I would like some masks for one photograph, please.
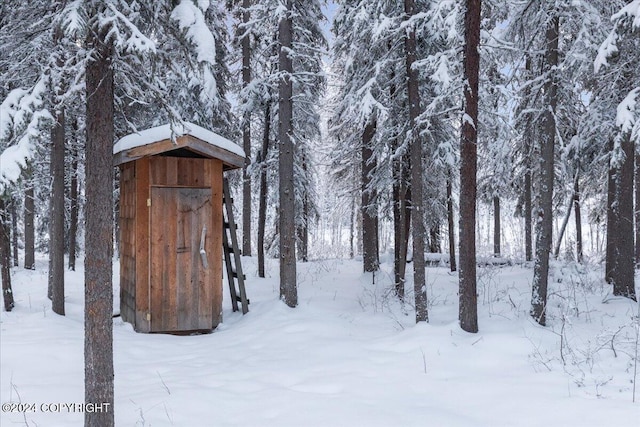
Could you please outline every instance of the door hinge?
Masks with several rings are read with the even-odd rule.
[[[147,200],[147,206],[150,207],[151,205],[151,200],[149,197]]]
[[[147,313],[146,316],[147,321],[149,321],[150,323],[151,319],[151,313]]]

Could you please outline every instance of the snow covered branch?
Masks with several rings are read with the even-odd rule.
[[[46,84],[44,79],[40,79],[31,91],[19,88],[11,91],[5,100],[0,105],[0,142],[15,140],[16,143],[4,149],[0,155],[0,195],[4,193],[7,186],[19,179],[22,171],[33,156],[35,149],[34,141],[40,136],[40,125],[43,120],[52,119],[51,114],[45,109],[41,108],[43,104],[43,95],[46,90]]]

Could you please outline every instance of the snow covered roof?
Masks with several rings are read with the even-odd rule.
[[[245,156],[244,150],[239,146],[231,141],[213,132],[192,123],[186,123],[172,126],[168,124],[148,129],[123,137],[113,146],[114,164],[118,165],[144,157],[181,149],[185,149],[207,158],[216,158],[222,160],[227,169],[242,167]]]

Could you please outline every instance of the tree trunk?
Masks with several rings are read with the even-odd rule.
[[[452,194],[452,183],[451,172],[449,171],[447,175],[446,191],[447,199],[447,209],[448,231],[449,247],[450,269],[451,272],[455,272],[457,269],[456,261],[455,240],[454,217],[453,201]]]
[[[476,196],[477,144],[479,64],[480,60],[478,49],[479,48],[481,0],[467,0],[465,17],[464,72],[464,78],[466,82],[464,90],[465,108],[461,131],[460,198],[460,254],[459,277],[459,319],[461,328],[466,331],[474,333],[478,332],[476,277],[476,238],[475,234],[476,214]]]
[[[17,204],[17,199],[14,197],[12,197],[10,207],[12,238],[12,243],[11,245],[13,253],[13,267],[19,267],[18,240],[18,231]]]
[[[246,111],[243,118],[242,127],[243,147],[245,154],[243,169],[243,185],[242,236],[243,240],[242,247],[242,254],[245,256],[251,256],[251,210],[252,189],[251,176],[248,169],[251,163],[251,113]],[[242,70],[243,88],[247,88],[251,82],[251,60],[250,38],[246,28],[243,28],[244,36],[241,41],[242,57]],[[250,22],[250,0],[242,0],[242,20],[245,25]]]
[[[351,205],[350,222],[350,238],[349,255],[350,259],[353,259],[355,255],[354,250],[354,246],[355,230],[356,226],[355,222],[356,218],[356,204],[355,197],[353,197]]]
[[[612,283],[612,273],[614,266],[614,250],[615,246],[613,237],[614,235],[614,231],[617,227],[615,223],[617,218],[614,212],[615,210],[616,186],[616,172],[615,168],[609,166],[607,177],[607,212],[606,235],[605,262],[605,281],[610,284]],[[607,144],[607,151],[612,154],[614,145],[613,139],[610,139]]]
[[[0,196],[0,257],[3,300],[5,311],[9,312],[15,307],[11,283],[10,270],[11,266],[10,243],[10,223],[9,214],[6,208],[4,198]]]
[[[576,237],[576,260],[579,264],[583,262],[583,249],[582,232],[581,213],[579,183],[579,169],[576,173],[576,178],[574,182],[574,213],[575,217]]]
[[[635,262],[636,268],[640,268],[640,154],[636,152],[635,159]]]
[[[524,140],[525,160],[524,191],[524,211],[525,233],[525,257],[526,261],[532,261],[533,248],[532,229],[532,152],[531,148],[532,128],[528,120],[525,126]],[[527,74],[530,74],[531,70],[531,60],[529,55],[526,56],[526,66]]]
[[[406,159],[406,154],[397,157],[392,160],[392,183],[394,242],[394,286],[396,294],[401,301],[403,301],[405,292],[404,286],[405,278],[407,246],[407,239],[406,226],[409,219],[406,214],[406,184],[405,171],[410,161]],[[393,99],[397,96],[397,90],[396,86],[393,82],[395,78],[395,72],[392,67],[389,80],[391,83],[389,91],[390,98]],[[395,137],[391,142],[392,152],[396,152],[399,147],[399,137]],[[389,41],[388,47],[390,51],[393,47]]]
[[[25,252],[24,269],[35,270],[35,202],[33,176],[32,169],[27,174],[24,205],[24,228]]]
[[[553,223],[552,204],[554,177],[554,156],[556,125],[555,118],[557,99],[557,85],[552,71],[558,64],[559,17],[555,14],[550,20],[546,29],[545,40],[546,44],[543,74],[548,74],[547,80],[544,84],[545,108],[542,117],[540,136],[540,167],[539,202],[536,225],[536,245],[533,283],[532,288],[532,300],[531,315],[543,327],[546,323],[546,312],[549,260],[551,248]]]
[[[93,22],[89,35],[88,46],[95,52],[87,62],[86,67],[86,194],[85,273],[85,401],[107,406],[106,411],[85,412],[85,426],[105,427],[114,425],[114,407],[113,328],[113,311],[112,260],[113,252],[113,196],[114,174],[111,160],[114,136],[113,121],[114,117],[112,53],[110,42],[105,39],[111,27],[97,24],[98,11],[94,11],[95,15],[89,17]]]
[[[279,227],[280,237],[279,241],[280,251],[280,298],[290,307],[297,307],[296,257],[295,232],[294,157],[292,110],[293,112],[292,87],[292,80],[291,75],[293,71],[292,59],[289,53],[292,47],[292,0],[286,0],[286,10],[279,23],[278,38],[280,47],[279,52],[279,70],[282,76],[279,82],[279,105],[278,109],[279,121],[279,128],[278,132],[279,144]]]
[[[525,172],[524,205],[525,240],[525,261],[532,261],[533,248],[532,227],[532,177],[531,168],[528,166]],[[531,162],[527,159],[527,163]]]
[[[51,80],[53,97],[52,102],[55,120],[51,129],[51,147],[50,168],[52,179],[50,206],[49,237],[49,266],[48,285],[50,297],[52,301],[52,312],[61,315],[65,315],[64,258],[65,244],[65,130],[66,124],[64,106],[59,105],[64,90],[62,81]],[[54,67],[61,70],[64,66],[64,53],[59,46],[59,42],[63,36],[61,27],[56,25],[53,32],[54,49],[52,63]],[[54,7],[59,11],[62,6],[61,2],[56,2]]]
[[[425,231],[423,205],[423,166],[422,143],[418,128],[417,121],[420,111],[419,77],[418,72],[413,66],[416,59],[416,36],[414,27],[409,25],[405,38],[406,67],[407,79],[407,92],[409,107],[409,120],[411,128],[410,146],[411,164],[411,186],[413,213],[413,257],[416,322],[428,321],[427,302],[425,279],[425,260],[424,256],[425,250],[424,245]],[[404,0],[404,12],[410,18],[416,14],[416,5],[414,0]]]
[[[266,221],[267,201],[268,194],[267,187],[267,173],[266,160],[268,155],[270,136],[271,114],[271,103],[267,102],[265,109],[265,121],[261,157],[259,161],[260,165],[260,192],[259,201],[258,224],[258,274],[260,278],[265,278],[265,252],[264,245]]]
[[[308,243],[309,205],[309,195],[307,187],[303,187],[301,200],[302,204],[301,209],[301,219],[298,224],[297,229],[297,233],[298,259],[304,262],[308,262]],[[308,166],[306,154],[303,151],[301,155],[301,164],[303,173],[305,177],[308,176]]]
[[[376,132],[376,119],[372,117],[366,125],[362,135],[362,143],[361,158],[362,162],[361,169],[362,174],[361,185],[362,232],[363,239],[362,243],[363,263],[364,272],[373,272],[378,270],[378,255],[377,212],[377,197],[376,192],[372,187],[372,175],[377,167],[377,163],[375,157],[371,144]]]
[[[392,188],[393,208],[394,245],[394,280],[395,292],[401,301],[404,297],[404,270],[400,266],[407,263],[401,261],[402,247],[404,240],[403,232],[404,226],[404,216],[401,208],[402,204],[401,197],[402,192],[401,189],[399,174],[396,177],[396,173],[399,167],[400,160],[392,160],[394,172],[394,180]]]
[[[70,271],[75,271],[77,241],[78,219],[78,159],[79,151],[76,146],[72,144],[71,150],[70,191],[70,212],[69,237],[69,255],[68,266]],[[72,127],[75,136],[78,130],[77,119],[74,119]]]
[[[494,210],[494,257],[501,257],[501,221],[500,204],[500,200],[499,196],[494,196],[493,200]]]
[[[55,121],[51,131],[51,138],[52,142],[50,166],[52,177],[52,189],[50,201],[49,244],[49,287],[52,304],[52,311],[60,315],[65,315],[64,299],[65,295],[64,280],[64,223],[65,179],[64,175],[65,161],[65,113],[64,108],[59,108],[55,113]]]
[[[614,295],[623,296],[636,301],[634,277],[635,269],[633,256],[634,250],[634,231],[633,226],[634,214],[633,210],[634,156],[634,145],[630,131],[621,136],[621,148],[625,158],[617,165],[616,176],[616,193],[615,201],[616,209],[614,210],[615,220],[614,248],[613,252],[614,258],[612,273],[613,291]]]
[[[429,232],[429,253],[441,253],[440,234],[440,226],[439,222],[430,227]]]

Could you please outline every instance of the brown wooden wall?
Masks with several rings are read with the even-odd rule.
[[[122,319],[135,325],[135,298],[136,294],[135,289],[136,280],[135,273],[135,211],[136,207],[135,194],[135,163],[128,163],[122,165],[120,169],[120,271],[120,307]]]
[[[222,197],[223,162],[217,159],[185,158],[157,156],[143,158],[121,165],[121,285],[121,313],[124,320],[133,324],[135,329],[140,332],[147,332],[151,330],[147,315],[150,313],[150,291],[149,286],[150,268],[153,262],[150,258],[150,209],[147,202],[151,200],[151,187],[190,187],[211,189],[211,219],[207,235],[211,242],[208,246],[208,257],[210,272],[207,286],[211,286],[212,301],[194,301],[193,307],[199,310],[212,310],[213,328],[221,321],[222,303]],[[170,211],[165,215],[173,215]],[[164,312],[163,316],[171,315]]]

